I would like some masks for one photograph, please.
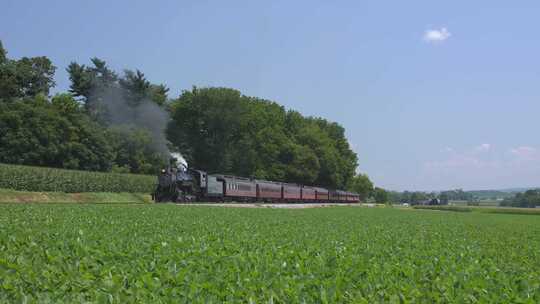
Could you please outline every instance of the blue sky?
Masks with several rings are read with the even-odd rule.
[[[538,135],[540,106],[540,2],[535,1],[180,1],[19,1],[3,0],[0,13],[0,38],[12,57],[47,55],[57,67],[57,91],[67,90],[69,83],[65,69],[71,60],[86,64],[93,55],[104,59],[116,70],[139,68],[152,82],[167,84],[173,97],[192,86],[224,86],[236,88],[245,94],[270,99],[308,115],[319,116],[338,122],[346,128],[349,141],[359,157],[359,171],[368,174],[377,185],[396,190],[435,190],[452,188],[481,189],[540,185],[540,139]]]

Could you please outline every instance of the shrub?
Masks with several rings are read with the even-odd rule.
[[[74,193],[83,192],[129,192],[148,193],[154,190],[156,179],[154,176],[146,175],[110,173],[70,170],[51,168],[14,165],[0,164],[0,188],[12,189],[23,191],[48,191]]]

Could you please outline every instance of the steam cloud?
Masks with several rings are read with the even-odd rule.
[[[172,157],[176,159],[178,163],[184,165],[186,168],[187,166],[187,162],[183,156],[179,153],[178,152],[174,152],[170,154],[171,156]]]
[[[152,137],[152,144],[156,152],[162,155],[165,160],[172,156],[187,164],[185,160],[180,153],[176,153],[172,154],[168,146],[168,142],[165,136],[165,131],[170,118],[169,113],[162,108],[153,101],[148,98],[142,98],[135,103],[132,98],[129,98],[128,92],[120,86],[102,87],[97,86],[93,89],[90,100],[97,113],[104,113],[104,120],[113,126],[133,126],[148,130]]]

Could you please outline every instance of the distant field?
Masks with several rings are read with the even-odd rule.
[[[499,201],[493,200],[481,200],[483,201],[479,201],[472,203],[474,204],[478,204],[478,206],[488,206],[495,207],[499,205],[500,203]],[[469,202],[467,201],[451,201],[449,202],[451,205],[462,206],[468,206]]]
[[[322,303],[352,302],[359,303],[426,303],[443,302],[466,303],[540,303],[540,217],[519,215],[443,212],[410,209],[339,207],[289,210],[277,209],[222,208],[140,204],[122,205],[101,205],[1,204],[0,212],[0,302],[92,302],[125,303],[191,302]]]
[[[482,206],[465,206],[467,205],[460,206],[454,205],[450,206],[444,205],[440,206],[434,205],[417,205],[412,207],[415,209],[424,209],[442,211],[470,212],[488,213],[509,214],[537,215],[540,215],[540,208],[526,208],[506,207],[488,206],[490,205]]]

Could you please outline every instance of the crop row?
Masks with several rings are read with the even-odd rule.
[[[427,205],[417,205],[412,207],[415,209],[421,209],[434,210],[445,211],[464,212],[471,212],[472,208],[457,206],[445,206]]]
[[[150,193],[155,186],[156,181],[155,177],[146,175],[110,173],[70,170],[51,168],[14,165],[0,164],[0,188],[11,189],[23,191],[47,191],[72,193],[89,192],[129,192]]]
[[[82,303],[349,303],[540,303],[540,217],[477,213],[430,212],[389,208],[366,208],[344,207],[304,209],[298,210],[197,207],[168,205],[54,205],[0,204],[0,271],[0,303]]]

